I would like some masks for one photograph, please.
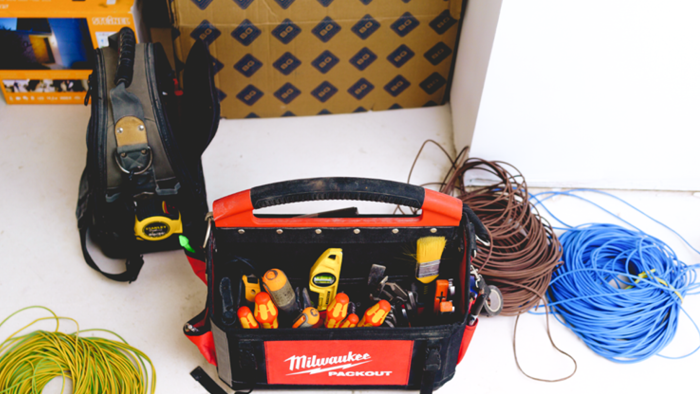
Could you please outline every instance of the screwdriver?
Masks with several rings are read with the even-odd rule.
[[[292,325],[292,328],[310,328],[314,326],[319,320],[320,316],[318,310],[312,307],[306,307],[302,312],[297,318]]]
[[[480,294],[476,299],[470,309],[470,312],[468,316],[467,325],[472,327],[476,323],[479,314],[484,305],[485,299],[484,294]]]
[[[340,328],[351,328],[356,327],[360,319],[359,319],[358,315],[357,315],[353,313],[348,315],[346,319],[342,321],[341,325],[340,323]]]
[[[242,328],[247,329],[259,329],[259,324],[255,319],[253,313],[248,306],[244,306],[239,308],[237,312],[238,317]]]
[[[325,326],[327,328],[339,328],[340,324],[347,315],[348,310],[348,306],[350,302],[349,298],[346,294],[342,293],[338,293],[333,300],[328,306],[326,313]]]
[[[389,312],[391,311],[391,305],[388,301],[384,300],[380,300],[379,302],[367,310],[364,315],[361,321],[359,322],[358,327],[377,327],[381,325]]]
[[[277,316],[278,318],[278,312],[277,308],[272,301],[269,294],[264,292],[259,292],[255,298],[255,307],[254,316],[257,321],[261,324],[263,329],[275,329],[279,327]]]
[[[262,280],[264,289],[268,292],[275,305],[284,313],[291,316],[295,316],[299,310],[296,301],[296,295],[284,272],[278,269],[269,269],[264,275]]]

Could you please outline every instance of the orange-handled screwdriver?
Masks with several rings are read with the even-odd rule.
[[[247,329],[259,329],[259,324],[255,319],[253,313],[248,306],[244,306],[239,308],[237,312],[238,317],[242,328]]]
[[[340,323],[340,328],[351,328],[356,327],[360,319],[359,318],[357,314],[351,313],[353,314],[348,315],[346,319],[342,321],[341,325]]]
[[[277,316],[278,318],[278,312],[277,308],[272,301],[269,294],[264,292],[259,292],[255,298],[255,306],[254,317],[261,325],[263,329],[275,329],[279,327]]]
[[[306,307],[302,312],[297,318],[292,325],[292,328],[310,328],[314,326],[319,321],[320,317],[318,310],[312,307]]]
[[[358,325],[358,327],[377,327],[381,325],[384,321],[387,315],[391,310],[391,305],[388,301],[384,300],[380,300],[379,302],[367,310],[364,315],[362,319]]]
[[[349,298],[346,294],[342,293],[338,293],[333,300],[328,306],[326,312],[325,328],[339,328],[340,324],[343,320],[347,316],[348,306],[350,302]]]

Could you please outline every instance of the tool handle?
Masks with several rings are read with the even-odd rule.
[[[339,178],[323,178],[303,179],[264,185],[217,200],[214,204],[214,217],[217,227],[311,227],[315,226],[332,227],[363,226],[368,227],[410,226],[458,226],[462,216],[462,202],[456,198],[417,186],[404,183],[374,179],[337,177]],[[298,202],[319,200],[355,200],[403,205],[414,208],[422,209],[422,214],[418,216],[379,218],[302,218],[258,218],[253,215],[253,209]]]
[[[470,309],[468,316],[468,320],[467,324],[470,326],[474,325],[481,311],[485,304],[485,298],[483,294],[478,296],[473,304]]]
[[[114,83],[118,85],[123,82],[128,88],[132,81],[133,75],[134,60],[135,52],[136,40],[134,32],[130,27],[124,27],[119,31],[118,54],[118,60]]]

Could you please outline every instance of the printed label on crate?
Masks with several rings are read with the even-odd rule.
[[[265,353],[268,384],[316,385],[407,385],[409,377],[413,347],[413,341],[385,340],[337,340],[333,341],[275,341],[265,342]]]

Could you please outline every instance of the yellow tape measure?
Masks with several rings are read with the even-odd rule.
[[[151,241],[158,241],[163,240],[175,234],[182,234],[183,230],[181,216],[180,212],[169,206],[163,201],[160,206],[161,210],[151,208],[155,207],[151,204],[143,209],[137,209],[137,213],[135,223],[134,232],[138,240]]]

